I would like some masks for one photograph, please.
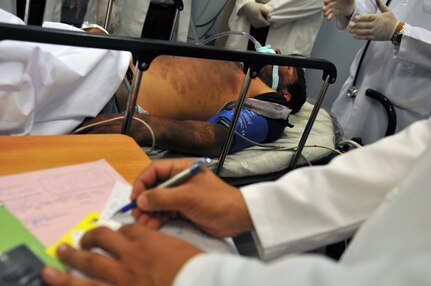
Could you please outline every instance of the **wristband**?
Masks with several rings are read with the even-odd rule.
[[[400,22],[397,26],[395,31],[391,38],[391,41],[393,45],[398,46],[400,45],[402,38],[402,37],[404,33],[405,27],[404,23]]]

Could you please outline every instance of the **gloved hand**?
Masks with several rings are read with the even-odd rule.
[[[241,8],[241,11],[245,13],[246,17],[249,22],[254,28],[258,28],[265,27],[270,25],[270,23],[268,19],[270,18],[271,14],[269,10],[264,4],[253,2],[246,4]]]
[[[349,32],[353,34],[353,38],[358,39],[364,40],[368,40],[385,41],[390,40],[395,31],[399,21],[389,8],[380,0],[376,0],[377,5],[382,14],[366,14],[355,16],[350,22],[348,26]]]
[[[324,0],[323,8],[322,8],[324,16],[327,20],[331,20],[334,16],[351,16],[355,9],[355,0]]]

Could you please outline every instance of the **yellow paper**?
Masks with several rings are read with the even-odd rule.
[[[65,243],[73,247],[80,247],[77,244],[84,233],[96,227],[100,216],[99,213],[92,212],[74,227],[69,231],[55,243],[53,245],[46,249],[46,253],[51,256],[57,258],[56,251],[59,245]]]

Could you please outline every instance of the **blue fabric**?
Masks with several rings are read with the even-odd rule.
[[[119,111],[114,95],[108,102],[105,106],[99,113],[100,114],[108,114],[119,113]]]
[[[236,126],[235,131],[247,138],[251,140],[259,143],[264,142],[267,137],[269,131],[267,119],[266,118],[251,111],[246,109],[242,109]],[[234,109],[230,110],[225,110],[218,113],[211,117],[207,122],[216,123],[220,123],[220,120],[230,124],[234,113]],[[245,148],[252,146],[253,144],[247,141],[236,135],[235,135],[230,151],[231,153],[236,152]]]

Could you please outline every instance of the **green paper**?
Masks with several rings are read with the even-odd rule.
[[[46,265],[55,267],[61,270],[65,270],[64,265],[58,260],[52,257],[45,253],[45,247],[5,206],[0,203],[0,253],[6,252],[11,249],[21,244],[24,244],[31,249],[32,252]]]

